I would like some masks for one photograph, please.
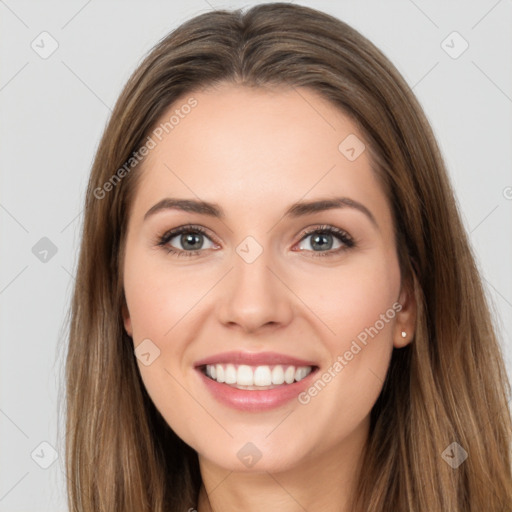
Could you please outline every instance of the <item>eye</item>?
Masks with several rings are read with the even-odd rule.
[[[187,225],[171,230],[167,232],[157,240],[157,245],[162,246],[168,253],[172,253],[178,256],[193,256],[199,254],[204,247],[202,247],[205,239],[209,240],[213,244],[203,228],[199,226]],[[177,248],[171,245],[172,239],[177,239],[177,243],[182,246]]]
[[[331,256],[336,255],[353,247],[356,245],[354,240],[344,231],[335,227],[327,225],[323,225],[306,231],[301,241],[301,242],[311,237],[311,240],[308,245],[314,249],[307,251],[309,252],[318,253],[311,256],[318,257]],[[333,238],[339,243],[342,245],[332,251],[333,243]],[[304,249],[304,247],[299,248]]]

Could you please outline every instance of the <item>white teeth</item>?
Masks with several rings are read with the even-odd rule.
[[[217,364],[216,367],[216,378],[217,382],[221,383],[225,382],[224,373],[224,369],[221,364]]]
[[[295,380],[298,381],[299,381],[306,377],[308,374],[307,368],[301,367],[299,369],[298,367],[295,373]]]
[[[284,378],[286,383],[289,384],[293,383],[295,378],[295,369],[293,366],[289,366],[285,372],[284,373]],[[215,378],[214,374],[213,377],[214,378]]]
[[[224,376],[226,385],[227,384],[233,384],[237,382],[237,373],[234,365],[230,364],[228,364],[225,368],[225,372]]]
[[[282,366],[278,365],[273,368],[272,373],[272,383],[275,385],[279,385],[284,383],[284,371]]]
[[[260,366],[255,368],[254,375],[254,385],[259,386],[270,386],[272,383],[272,375],[269,366]]]
[[[253,371],[251,367],[246,365],[241,365],[238,367],[236,383],[239,385],[250,386],[254,385],[254,380]]]
[[[311,366],[300,367],[276,365],[272,367],[267,365],[254,367],[247,365],[220,364],[214,365],[206,365],[206,375],[220,383],[224,383],[236,386],[247,386],[251,388],[275,386],[285,384],[291,384],[296,381],[300,381],[310,374],[312,370]]]

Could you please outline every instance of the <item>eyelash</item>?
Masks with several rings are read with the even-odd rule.
[[[322,225],[312,229],[306,230],[299,241],[300,242],[308,236],[314,234],[331,234],[346,246],[334,250],[322,251],[306,251],[314,253],[312,257],[332,257],[356,246],[356,241],[344,231],[335,227],[327,225]],[[198,255],[203,250],[187,251],[176,249],[167,245],[170,240],[175,237],[182,234],[189,234],[200,233],[211,239],[207,234],[206,230],[200,226],[194,225],[185,225],[166,232],[162,235],[158,236],[156,240],[156,245],[161,247],[169,253],[179,257],[189,257]]]

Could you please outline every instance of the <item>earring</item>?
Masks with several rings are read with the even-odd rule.
[[[402,338],[406,338],[407,334],[405,331],[402,331],[401,334]]]

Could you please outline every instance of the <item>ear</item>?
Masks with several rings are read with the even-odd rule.
[[[130,316],[126,302],[126,301],[123,297],[122,313],[124,326],[125,330],[130,337],[134,336],[133,335],[132,325]]]
[[[415,298],[415,281],[411,279],[402,287],[398,301],[401,306],[401,310],[397,313],[393,337],[393,344],[395,348],[402,348],[410,343],[414,337],[416,324],[417,306]],[[404,331],[405,337],[401,336]]]

